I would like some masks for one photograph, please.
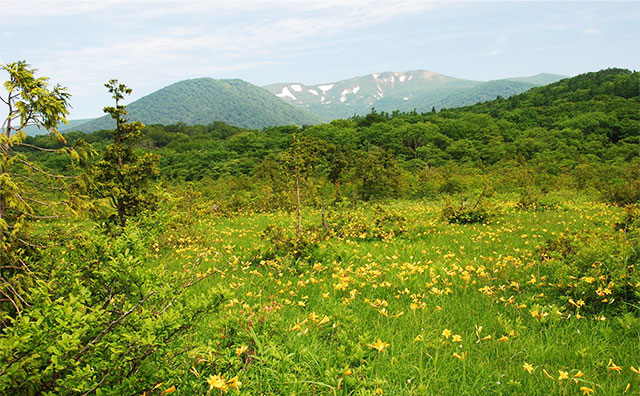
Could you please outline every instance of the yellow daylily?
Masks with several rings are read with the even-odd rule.
[[[371,344],[367,344],[367,346],[372,347],[370,348],[376,349],[379,353],[385,351],[383,350],[390,346],[391,345],[387,343],[382,341],[381,339],[378,339],[375,343]]]

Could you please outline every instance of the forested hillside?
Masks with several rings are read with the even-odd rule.
[[[208,124],[218,120],[232,125],[248,128],[260,128],[268,126],[288,124],[304,125],[318,123],[319,119],[305,111],[283,102],[275,98],[263,89],[239,79],[229,80],[217,80],[209,78],[202,78],[181,81],[166,87],[135,101],[129,105],[130,117],[134,120],[152,124],[170,124],[181,122],[189,125],[200,124]],[[111,128],[115,125],[109,117],[105,116],[77,126],[77,130],[92,131]]]
[[[286,189],[286,174],[281,155],[290,145],[294,136],[305,141],[319,162],[314,176],[347,186],[350,194],[370,199],[383,196],[410,197],[430,196],[446,188],[460,189],[465,182],[472,183],[473,178],[457,178],[457,173],[508,173],[520,168],[523,172],[518,177],[532,180],[521,180],[508,176],[502,182],[528,184],[544,189],[566,184],[598,189],[604,194],[622,194],[619,189],[627,189],[632,196],[635,187],[628,184],[638,160],[638,74],[623,70],[612,69],[563,80],[507,99],[502,98],[468,107],[432,113],[371,113],[365,116],[302,128],[294,126],[247,130],[220,123],[191,126],[183,124],[145,126],[142,145],[161,155],[159,177],[191,181],[230,178],[248,190],[259,188],[263,182],[266,189]],[[99,145],[108,143],[107,133],[97,132],[87,135],[76,132],[67,134],[71,142],[80,137]],[[368,175],[374,167],[382,173]],[[242,193],[234,189],[235,200]],[[255,189],[251,194],[263,194]],[[32,143],[43,143],[36,138]],[[270,179],[277,176],[277,183]]]

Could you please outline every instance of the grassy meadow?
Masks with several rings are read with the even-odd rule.
[[[624,216],[621,208],[566,195],[556,197],[560,205],[544,210],[519,210],[509,196],[492,198],[496,216],[481,224],[449,224],[441,218],[443,201],[397,201],[342,210],[349,218],[339,233],[331,229],[340,213],[326,213],[329,232],[322,232],[321,211],[304,211],[303,222],[315,243],[297,258],[278,252],[263,230],[274,223],[294,232],[295,216],[290,213],[243,213],[229,217],[194,208],[178,226],[160,236],[152,249],[159,266],[214,274],[193,288],[193,298],[205,299],[220,293],[225,297],[217,312],[202,319],[189,337],[200,347],[184,352],[193,363],[189,374],[168,380],[160,388],[182,394],[313,395],[589,395],[640,394],[640,325],[635,304],[617,304],[615,293],[632,293],[639,285],[637,276],[623,275],[614,280],[610,273],[637,251],[626,232],[614,229]],[[628,283],[626,292],[616,289],[618,281]],[[393,221],[375,220],[380,211]]]

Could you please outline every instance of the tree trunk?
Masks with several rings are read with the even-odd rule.
[[[297,208],[297,232],[299,237],[300,237],[302,233],[301,228],[301,205],[300,194],[299,179],[299,175],[296,175],[296,180],[295,178],[296,186]]]

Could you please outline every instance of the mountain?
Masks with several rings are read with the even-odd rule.
[[[377,110],[391,112],[395,110],[406,111],[416,110],[420,112],[430,111],[433,106],[437,109],[464,106],[494,99],[498,96],[506,97],[523,92],[533,87],[550,83],[564,78],[564,76],[549,74],[539,74],[535,76],[496,80],[486,82],[460,79],[424,70],[416,70],[405,72],[391,72],[377,73],[335,82],[309,86],[299,83],[285,83],[273,84],[263,87],[270,92],[291,104],[307,110],[325,121],[329,121],[336,118],[345,118],[357,114],[367,114],[374,106]]]
[[[321,121],[317,117],[303,110],[282,101],[275,97],[266,90],[239,79],[219,80],[208,78],[200,78],[181,81],[168,86],[130,103],[127,108],[131,120],[140,121],[146,124],[167,124],[184,123],[189,125],[198,124],[209,124],[215,121],[222,121],[231,125],[247,128],[261,128],[269,126],[295,124],[315,124]],[[108,115],[77,126],[76,130],[89,131],[115,128],[115,123]]]
[[[63,123],[58,126],[58,131],[63,132],[77,130],[77,127],[86,123],[94,119],[77,119],[75,120],[68,120],[68,125]],[[46,130],[38,128],[39,127],[31,125],[24,128],[24,132],[30,136],[45,135],[49,133]]]

